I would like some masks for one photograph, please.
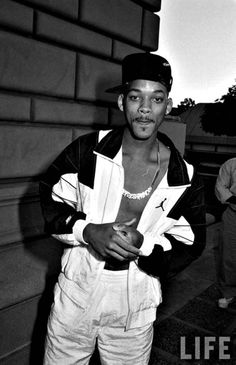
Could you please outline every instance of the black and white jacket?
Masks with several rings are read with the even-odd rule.
[[[121,201],[124,182],[124,172],[122,164],[122,145],[123,127],[112,131],[102,131],[89,134],[78,138],[62,152],[48,170],[40,184],[40,193],[46,231],[58,239],[68,244],[62,259],[62,271],[59,277],[59,284],[75,302],[85,308],[94,289],[105,264],[104,260],[83,240],[83,229],[88,222],[99,223],[115,222]],[[155,310],[161,301],[161,292],[159,278],[173,275],[183,269],[200,255],[205,245],[205,215],[203,186],[192,166],[183,159],[168,137],[158,132],[157,138],[167,146],[171,151],[168,170],[157,188],[152,194],[143,212],[137,228],[145,236],[141,250],[145,254],[136,261],[130,263],[128,278],[129,282],[129,305],[130,313],[127,319],[127,328],[139,325],[143,325],[155,319]]]

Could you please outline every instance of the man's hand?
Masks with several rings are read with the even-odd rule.
[[[142,235],[135,229],[130,226],[134,223],[134,220],[120,224],[116,223],[97,224],[89,223],[85,228],[83,233],[84,239],[87,242],[105,259],[112,258],[116,259],[121,262],[126,261],[135,260],[139,256],[140,252],[137,247],[140,247],[142,242],[140,243]],[[130,233],[127,229],[131,229]],[[136,234],[137,231],[140,234]]]
[[[234,204],[235,206],[236,202],[236,196],[234,195],[231,196],[231,197],[226,200],[226,202],[231,203],[229,204]]]
[[[122,238],[126,240],[126,242],[133,246],[137,248],[140,248],[143,242],[144,237],[143,236],[138,230],[131,226],[130,226],[126,223],[115,223],[114,225],[113,223],[113,228]]]

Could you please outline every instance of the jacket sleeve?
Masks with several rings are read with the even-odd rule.
[[[150,256],[144,257],[140,257],[138,261],[138,266],[144,271],[149,274],[157,277],[168,278],[173,276],[184,269],[195,259],[200,256],[205,246],[206,238],[205,206],[204,197],[204,186],[198,175],[194,174],[191,185],[179,200],[173,210],[171,217],[177,221],[173,228],[164,234],[165,237],[171,245],[171,249],[167,250],[163,250],[163,246],[156,244]]]
[[[45,232],[50,234],[66,243],[72,244],[76,244],[73,233],[73,226],[77,220],[85,220],[86,216],[82,209],[81,198],[77,188],[78,184],[79,163],[78,158],[78,140],[76,140],[64,150],[48,169],[42,178],[39,185],[40,198],[42,211],[45,222]]]
[[[230,161],[226,161],[221,167],[216,181],[215,189],[215,193],[218,200],[223,204],[225,204],[229,198],[233,196],[233,194],[230,190],[231,182],[231,166]]]

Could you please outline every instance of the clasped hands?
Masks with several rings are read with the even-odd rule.
[[[136,220],[135,218],[131,220],[123,223],[119,223],[113,222],[114,223],[97,224],[89,223],[85,228],[83,232],[83,236],[85,241],[89,243],[93,248],[96,251],[105,259],[113,258],[121,262],[134,260],[140,256],[142,252],[138,249],[141,247],[143,240],[143,236],[136,228],[132,227],[132,226]]]

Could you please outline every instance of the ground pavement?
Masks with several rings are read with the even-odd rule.
[[[226,311],[217,307],[217,301],[220,295],[216,284],[217,261],[218,255],[218,242],[220,238],[221,228],[221,223],[216,223],[209,226],[207,230],[207,243],[206,248],[200,258],[194,262],[185,270],[173,279],[163,293],[163,302],[158,309],[157,320],[155,324],[155,332],[152,353],[150,361],[150,365],[192,364],[199,365],[212,365],[225,364],[236,365],[236,301]],[[219,353],[219,341],[222,341],[224,346],[228,346],[223,353]],[[209,347],[208,342],[213,348],[208,352]],[[200,343],[200,351],[198,346]]]

